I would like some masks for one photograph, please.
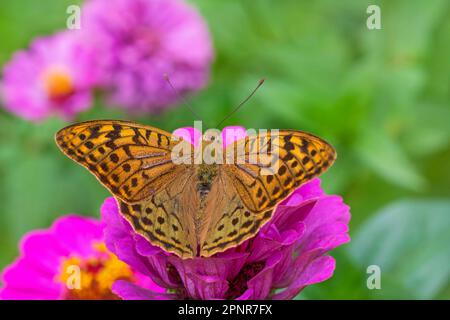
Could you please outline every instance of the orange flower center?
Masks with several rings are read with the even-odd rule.
[[[46,92],[48,97],[52,100],[59,101],[68,98],[75,91],[73,82],[72,78],[68,72],[64,70],[57,68],[51,68],[45,72],[43,76],[44,86]]]
[[[121,261],[113,254],[107,250],[105,244],[103,243],[94,243],[93,246],[95,252],[92,257],[86,258],[81,258],[77,256],[71,256],[64,260],[61,265],[61,271],[57,278],[61,282],[65,285],[66,290],[64,295],[64,299],[71,300],[90,300],[113,299],[120,299],[111,290],[113,283],[117,280],[123,280],[134,281],[133,273],[128,265]]]

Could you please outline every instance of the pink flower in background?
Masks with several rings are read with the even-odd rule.
[[[183,260],[152,245],[145,239],[134,231],[130,224],[121,216],[114,198],[107,198],[101,210],[105,226],[105,245],[122,260],[141,273],[151,278],[156,284],[167,289],[165,294],[149,289],[144,288],[138,284],[124,280],[117,280],[113,286],[113,292],[124,299],[292,299],[306,286],[326,280],[332,276],[335,268],[335,260],[327,252],[349,241],[348,228],[350,217],[349,208],[339,196],[326,195],[320,187],[320,179],[314,179],[300,187],[277,207],[273,217],[260,231],[256,236],[236,247],[208,258],[196,258]],[[200,137],[192,127],[178,130],[176,134],[186,139],[186,135],[192,135],[190,140],[194,145]],[[243,128],[236,134],[242,136]]]
[[[149,279],[144,277],[136,272],[107,250],[103,241],[103,230],[104,226],[99,220],[77,216],[66,216],[55,221],[50,229],[30,232],[22,240],[20,248],[20,257],[3,271],[2,276],[3,288],[0,289],[0,299],[28,300],[35,299],[120,299],[111,290],[112,284],[119,279],[124,279],[150,289],[156,293],[163,291]]]
[[[9,63],[4,66],[2,83],[0,85],[0,92],[5,108],[11,112],[29,120],[37,121],[42,120],[54,115],[69,119],[79,112],[85,110],[91,106],[91,90],[98,80],[94,65],[94,52],[83,44],[75,31],[61,33],[48,37],[34,40],[29,49],[17,52]]]
[[[94,0],[86,3],[83,9],[83,31],[87,39],[96,49],[99,59],[98,64],[103,71],[105,85],[108,89],[111,102],[132,112],[158,112],[169,105],[176,102],[176,97],[164,79],[165,72],[169,75],[174,86],[181,94],[198,90],[206,84],[213,53],[211,41],[206,24],[202,18],[191,6],[180,0]]]

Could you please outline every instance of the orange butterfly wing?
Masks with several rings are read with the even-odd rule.
[[[235,155],[235,164],[225,164],[220,166],[220,172],[211,191],[211,198],[207,200],[208,224],[204,227],[201,238],[201,248],[203,256],[208,256],[235,246],[254,236],[265,223],[270,220],[277,205],[302,184],[321,174],[332,165],[336,157],[336,153],[333,147],[322,139],[305,132],[290,130],[276,130],[261,134],[251,135],[234,143],[227,148]]]
[[[171,150],[174,143],[171,139],[171,134],[159,129],[124,121],[107,120],[89,121],[69,126],[59,131],[56,135],[56,141],[61,150],[70,158],[88,169],[113,195],[122,200],[129,203],[140,201],[146,199],[162,186],[177,176],[184,169],[184,165],[175,165],[171,160]]]
[[[217,174],[211,182],[211,190],[204,201],[198,190],[200,166],[192,164],[174,164],[170,155],[177,144],[185,141],[173,140],[170,134],[160,129],[125,121],[102,120],[84,122],[64,128],[56,134],[56,141],[61,150],[69,157],[88,169],[118,200],[121,213],[133,226],[135,230],[156,245],[183,258],[190,258],[197,255],[210,256],[239,244],[255,235],[271,217],[277,205],[303,183],[324,172],[335,160],[336,154],[333,148],[323,140],[310,134],[292,130],[273,131],[265,134],[252,135],[237,141],[224,151],[234,150],[238,156],[233,164],[212,165]],[[192,147],[186,156],[193,162],[194,153]]]

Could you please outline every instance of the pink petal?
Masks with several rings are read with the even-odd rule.
[[[279,252],[275,254],[267,260],[264,269],[258,273],[258,274],[248,281],[248,289],[252,291],[252,295],[251,299],[258,300],[266,299],[271,291],[273,279],[273,271],[276,265],[281,261],[282,256]]]
[[[224,148],[230,144],[238,140],[246,137],[247,133],[245,128],[240,126],[228,126],[222,129],[222,138],[223,146]]]
[[[20,244],[22,255],[27,257],[27,259],[35,260],[36,267],[45,273],[54,275],[58,272],[63,257],[69,256],[71,252],[60,245],[59,239],[57,238],[47,230],[43,230],[41,231],[34,231],[25,235]]]
[[[54,223],[51,229],[60,244],[64,249],[74,253],[79,254],[85,258],[93,254],[93,244],[95,241],[100,242],[103,240],[103,225],[98,220],[91,218],[70,215],[57,219]]]
[[[112,287],[112,291],[121,298],[125,300],[171,300],[175,298],[174,295],[157,292],[152,291],[141,287],[130,282],[123,280],[119,280],[114,283]]]
[[[273,298],[275,300],[283,300],[292,299],[305,287],[317,283],[322,282],[328,279],[333,275],[335,268],[335,261],[333,257],[327,256],[323,256],[313,261],[301,274],[298,278],[283,291],[274,295]]]
[[[59,299],[61,295],[63,287],[63,284],[56,281],[55,277],[57,276],[57,266],[55,266],[55,270],[53,273],[49,273],[40,269],[39,262],[32,259],[20,258],[5,269],[2,275],[3,281],[5,286],[2,290],[2,296],[4,296],[8,299],[15,299],[13,294],[17,294],[17,299],[21,299],[26,296],[32,299],[39,299],[39,297],[44,296],[52,297],[52,299]]]
[[[174,131],[173,135],[177,136],[189,142],[194,146],[198,146],[202,138],[202,132],[197,129],[198,128],[190,127],[182,127],[184,128],[179,128]]]
[[[207,276],[194,273],[186,273],[184,279],[184,286],[188,292],[188,294],[191,298],[204,300],[221,299],[223,298],[228,289],[228,282],[224,279],[220,277],[211,276]]]

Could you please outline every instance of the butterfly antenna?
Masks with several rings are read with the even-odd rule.
[[[252,97],[263,84],[265,82],[265,78],[263,78],[259,80],[258,84],[255,88],[239,105],[222,120],[216,127],[218,127],[235,113],[249,100],[252,98]]]
[[[196,113],[188,101],[181,95],[179,93],[175,88],[172,83],[167,73],[166,72],[163,76],[165,81],[167,82],[178,99],[179,100],[181,100],[184,104],[191,112],[195,117],[203,122],[202,118]]]

